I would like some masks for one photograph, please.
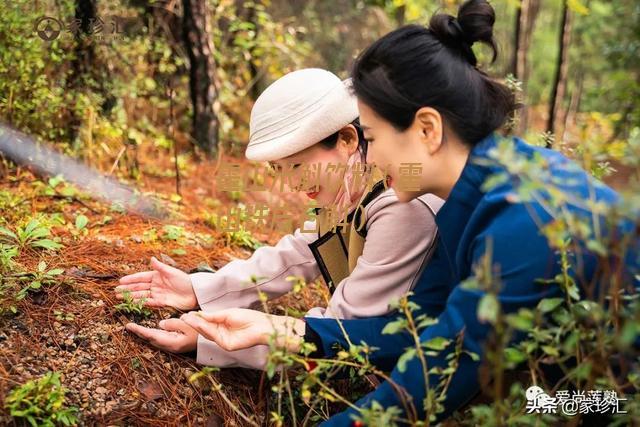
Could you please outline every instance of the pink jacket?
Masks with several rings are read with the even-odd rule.
[[[436,233],[435,215],[444,201],[433,195],[424,195],[407,203],[399,202],[393,190],[387,189],[367,205],[364,210],[367,232],[363,252],[351,274],[337,285],[327,307],[313,307],[306,316],[347,319],[384,315],[390,311],[389,302],[412,289],[430,256]],[[288,276],[299,276],[309,282],[315,280],[321,273],[308,245],[319,238],[316,233],[301,233],[299,228],[294,233],[282,237],[276,245],[258,248],[247,260],[233,260],[215,273],[191,273],[192,284],[201,310],[210,311],[233,307],[249,307],[258,302],[258,289],[271,299],[291,291],[292,283],[285,280]],[[197,348],[197,363],[222,367],[244,367],[263,369],[267,360],[268,346],[258,346],[242,350],[229,352],[222,349],[215,343],[199,336]],[[307,230],[316,228],[313,221],[307,221],[304,226]],[[256,284],[251,283],[251,275],[261,278]]]

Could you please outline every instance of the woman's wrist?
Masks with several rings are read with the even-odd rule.
[[[271,327],[269,328],[267,333],[263,334],[263,344],[268,345],[273,337],[274,333],[276,334],[276,345],[281,348],[285,348],[290,351],[295,352],[299,351],[299,350],[304,338],[306,325],[303,320],[287,316],[283,316],[269,315],[269,323]]]

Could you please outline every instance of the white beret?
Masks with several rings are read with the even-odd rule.
[[[312,146],[346,126],[358,117],[357,101],[350,89],[350,79],[342,81],[330,71],[314,68],[310,68],[292,72],[275,81],[258,97],[251,111],[250,124],[250,139],[245,154],[247,159],[257,161],[270,161],[282,159]]]

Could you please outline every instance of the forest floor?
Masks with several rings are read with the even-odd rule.
[[[68,389],[65,404],[78,408],[80,425],[208,425],[247,425],[232,405],[265,425],[275,400],[270,381],[262,372],[240,369],[225,369],[193,382],[188,379],[201,369],[193,355],[171,355],[155,349],[123,329],[130,320],[154,327],[161,319],[180,316],[181,312],[171,309],[153,309],[148,317],[120,312],[113,289],[121,276],[148,269],[149,257],[154,256],[187,272],[202,264],[217,269],[234,259],[249,258],[258,243],[272,245],[286,232],[266,229],[235,235],[218,231],[211,218],[230,206],[249,206],[261,203],[272,206],[283,202],[297,219],[293,228],[300,226],[308,201],[304,195],[287,192],[226,192],[217,190],[215,177],[220,165],[231,162],[246,166],[248,162],[225,155],[214,161],[186,161],[181,168],[180,197],[177,197],[172,155],[167,150],[155,149],[141,154],[138,178],[125,180],[163,204],[171,214],[168,219],[154,219],[122,211],[108,202],[96,200],[62,181],[36,176],[26,168],[0,166],[0,225],[13,230],[35,218],[64,246],[56,252],[24,246],[13,260],[14,266],[0,281],[0,425],[12,425],[13,421],[4,407],[6,396],[17,387],[50,371],[60,371],[63,386]],[[320,280],[295,295],[286,295],[269,303],[269,310],[276,313],[294,309],[301,313],[323,301],[327,294]],[[44,262],[44,272],[59,268],[64,271],[17,301],[19,290],[35,278]],[[615,187],[624,187],[625,169],[606,180]],[[129,166],[118,165],[120,177],[130,174]],[[214,390],[212,379],[221,384],[224,396]],[[108,163],[100,168],[105,173],[111,169]],[[77,222],[80,216],[86,217],[86,225]]]
[[[218,392],[212,390],[211,383],[202,379],[191,383],[188,378],[200,369],[192,355],[171,355],[155,349],[124,330],[124,324],[133,320],[149,326],[156,325],[160,319],[180,316],[180,311],[169,309],[154,309],[148,318],[120,312],[115,307],[118,303],[113,290],[120,276],[148,269],[149,258],[154,255],[186,271],[204,263],[216,270],[233,259],[250,257],[252,237],[264,244],[275,244],[284,233],[268,230],[253,233],[249,241],[231,241],[228,236],[215,230],[207,219],[216,206],[236,203],[225,193],[216,191],[214,176],[220,160],[191,164],[182,172],[181,199],[175,197],[175,180],[171,173],[143,173],[135,184],[146,194],[151,193],[171,206],[172,222],[146,218],[116,210],[108,203],[95,200],[62,184],[39,179],[28,170],[12,167],[0,172],[0,208],[9,228],[37,217],[65,247],[54,252],[25,247],[14,260],[22,272],[36,272],[43,260],[47,269],[64,269],[63,273],[39,289],[28,292],[26,298],[16,302],[16,282],[5,276],[0,284],[0,404],[11,390],[50,371],[60,371],[63,386],[67,388],[67,405],[78,407],[80,424],[86,425],[223,425],[247,425]],[[211,375],[221,384],[230,401],[246,413],[263,419],[268,413],[270,388],[268,379],[261,372],[241,369],[225,369]],[[306,310],[317,301],[318,292],[307,290],[295,296],[289,295],[269,303],[270,311],[279,312],[284,307]],[[242,203],[273,201],[275,197],[294,207],[304,206],[303,196],[292,193],[247,193],[240,196]],[[171,155],[144,163],[170,172]],[[13,422],[2,405],[0,412],[0,424],[9,426]],[[78,228],[77,219],[80,214],[89,219],[86,226]],[[318,281],[313,287],[318,290],[323,285]]]

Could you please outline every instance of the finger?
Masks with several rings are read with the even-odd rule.
[[[125,284],[129,284],[137,282],[146,282],[151,281],[154,271],[147,271],[143,272],[140,272],[121,277],[119,280],[120,284],[124,285]]]
[[[137,282],[135,283],[117,286],[115,289],[116,292],[121,293],[126,292],[124,291],[131,292],[137,291],[148,290],[152,286],[151,282]]]
[[[146,340],[150,340],[153,334],[152,333],[153,329],[142,326],[135,323],[128,323],[125,325],[125,329],[133,333],[139,337],[144,339]]]
[[[225,310],[220,310],[212,312],[196,311],[192,311],[186,314],[188,314],[204,319],[209,322],[216,323],[224,323],[230,313],[227,309],[223,309]]]
[[[215,341],[218,336],[218,329],[216,323],[208,323],[207,321],[196,315],[191,313],[182,314],[181,318],[185,323],[194,329],[199,333],[209,339]]]
[[[129,323],[124,327],[131,332],[157,346],[170,344],[178,335],[174,333],[170,332],[160,329],[145,327],[134,323]]]
[[[152,307],[157,308],[166,307],[167,305],[162,301],[155,298],[149,298],[145,300],[143,305],[146,307]]]
[[[167,331],[173,331],[181,333],[186,333],[194,330],[183,321],[177,318],[169,318],[171,319],[166,319],[159,322],[159,326],[163,329]]]
[[[154,269],[162,274],[172,276],[170,275],[175,275],[181,273],[182,273],[182,271],[159,261],[156,257],[152,257],[151,260],[151,265]]]

